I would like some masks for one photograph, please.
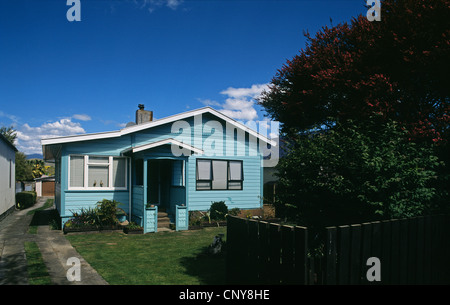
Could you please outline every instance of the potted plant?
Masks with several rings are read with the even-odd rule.
[[[117,208],[116,211],[116,216],[119,223],[124,223],[122,222],[126,221],[126,216],[127,216],[126,212],[122,209],[121,208]]]

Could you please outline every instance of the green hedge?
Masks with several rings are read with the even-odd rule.
[[[25,191],[16,194],[16,207],[21,210],[24,209],[28,208],[32,206],[36,203],[37,196],[36,192],[32,191]]]

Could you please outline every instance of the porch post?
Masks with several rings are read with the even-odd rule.
[[[128,166],[128,181],[129,199],[129,217],[128,221],[131,222],[132,220],[132,181],[132,160],[130,156],[128,159],[129,168]]]
[[[143,193],[144,191],[143,198],[143,205],[142,209],[143,213],[143,222],[144,232],[146,231],[147,215],[146,211],[147,197],[147,171],[148,165],[147,167],[148,162],[147,158],[144,158],[143,161]]]

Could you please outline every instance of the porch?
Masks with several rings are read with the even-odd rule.
[[[165,231],[174,227],[177,230],[188,230],[188,219],[185,178],[185,158],[145,156],[141,158],[135,157],[132,161],[132,172],[131,203],[131,220],[144,227],[144,233],[152,232]]]

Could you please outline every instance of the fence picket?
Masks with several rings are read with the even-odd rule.
[[[351,242],[350,263],[350,284],[353,285],[360,284],[361,257],[361,227],[360,223],[355,225],[351,225]]]
[[[350,278],[349,274],[350,266],[350,247],[351,243],[350,234],[350,226],[340,226],[338,232],[338,236],[339,240],[338,245],[339,245],[338,250],[338,259],[339,263],[338,276],[338,284],[346,285],[350,283]]]
[[[259,241],[258,232],[258,222],[254,220],[248,220],[248,236],[247,240],[248,245],[247,268],[252,271],[248,273],[247,282],[250,284],[254,284],[258,283],[259,279],[259,273],[257,268],[258,260],[258,251],[257,253],[258,245],[258,239]]]
[[[372,224],[370,223],[363,223],[362,226],[362,247],[361,266],[362,264],[360,279],[361,277],[361,283],[365,284],[369,284],[370,283],[367,279],[366,275],[367,273],[368,267],[366,264],[369,258],[373,256],[371,253],[372,249],[371,245],[372,241]]]
[[[416,279],[416,283],[419,284],[424,284],[424,254],[425,250],[424,229],[425,221],[424,217],[418,217],[417,220],[417,247],[416,256],[417,260]]]
[[[439,272],[438,283],[443,283],[444,281],[446,276],[444,272],[446,268],[442,268],[447,264],[446,260],[449,258],[445,256],[445,247],[441,246],[444,245],[446,241],[445,222],[445,215],[440,214],[442,215],[437,215],[438,221],[437,220],[439,235],[440,236],[439,245],[437,251],[439,258],[438,265],[439,263]]]
[[[269,226],[269,272],[270,276],[269,281],[270,284],[280,284],[280,258],[281,242],[280,225],[271,223]]]
[[[336,247],[337,239],[337,230],[335,226],[326,228],[327,233],[326,248],[325,246],[326,252],[326,275],[325,280],[326,284],[333,285],[337,284],[336,279],[337,251]]]
[[[386,285],[391,283],[391,258],[392,248],[391,235],[392,237],[391,228],[391,221],[382,221],[381,224],[382,237],[382,241],[381,245],[382,249],[380,258],[381,264],[381,283]]]
[[[406,219],[401,219],[400,222],[400,240],[399,249],[400,261],[399,265],[400,269],[399,282],[402,286],[403,285],[407,284],[408,272],[408,220]]]
[[[391,266],[390,270],[391,284],[399,284],[400,264],[400,224],[399,220],[392,220],[391,225],[391,238],[392,236],[391,242],[392,246],[391,259]]]
[[[296,276],[295,277],[295,284],[308,284],[308,274],[307,276],[308,265],[307,261],[308,245],[307,228],[303,227],[294,227],[294,258],[295,268],[294,268]]]
[[[444,239],[443,244],[444,242],[444,250],[443,248],[446,267],[442,269],[445,275],[443,282],[445,284],[449,285],[450,283],[450,262],[448,261],[450,256],[450,215],[445,215],[444,220]]]
[[[431,235],[432,233],[432,220],[431,216],[426,216],[424,220],[424,236],[428,237],[423,241],[425,242],[424,253],[424,283],[431,283],[431,279],[432,259],[431,249],[432,241]]]
[[[258,261],[258,265],[257,270],[259,270],[259,278],[258,282],[261,284],[267,284],[270,277],[270,274],[268,270],[269,257],[268,250],[269,240],[268,227],[268,223],[261,220],[258,224],[259,239],[258,242],[258,254],[259,252]]]
[[[439,281],[441,269],[440,255],[439,246],[441,238],[441,234],[439,227],[439,216],[432,216],[431,237],[432,235],[431,242],[431,252],[432,256],[431,261],[431,284],[437,284]]]
[[[417,233],[417,218],[408,219],[408,267],[407,284],[417,284],[417,240],[418,242]]]
[[[282,284],[293,284],[294,280],[292,271],[294,267],[294,234],[292,226],[281,226],[281,267],[281,280]]]
[[[234,284],[239,276],[239,271],[236,266],[235,262],[239,259],[238,256],[238,252],[237,241],[239,237],[237,229],[238,224],[237,223],[239,220],[236,218],[228,215],[227,220],[227,246],[226,267],[226,271],[227,283]]]
[[[383,268],[384,263],[381,259],[382,249],[382,235],[381,222],[373,222],[372,225],[372,239],[371,252],[371,256],[376,257],[380,259],[380,267]],[[381,281],[379,282],[375,281],[371,283],[373,284],[381,284],[383,280],[383,275],[382,270],[380,270],[381,274]]]

